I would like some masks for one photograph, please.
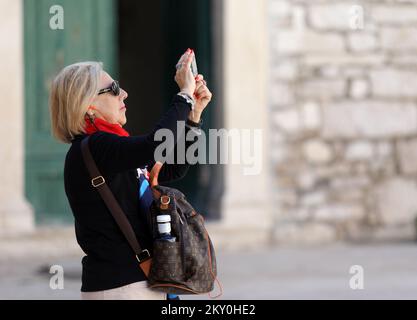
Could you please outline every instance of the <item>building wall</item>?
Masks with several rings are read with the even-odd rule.
[[[337,239],[352,240],[387,239],[414,239],[414,222],[417,216],[417,54],[417,1],[384,1],[268,0],[269,51],[270,55],[269,90],[272,158],[275,180],[275,199],[280,206],[275,212],[274,239],[276,243],[302,243],[329,242]]]

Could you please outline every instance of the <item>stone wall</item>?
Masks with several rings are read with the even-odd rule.
[[[356,241],[371,240],[414,239],[415,233],[414,227],[417,211],[417,1],[393,1],[269,0],[268,9],[269,51],[270,55],[269,90],[272,159],[275,175],[275,199],[279,206],[275,213],[275,243],[307,243],[328,242],[340,239]]]

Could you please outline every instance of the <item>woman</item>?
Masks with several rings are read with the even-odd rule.
[[[165,299],[165,294],[147,288],[146,279],[131,249],[99,194],[91,184],[91,180],[83,161],[80,144],[85,137],[90,136],[89,147],[99,169],[130,222],[142,247],[151,250],[152,240],[146,218],[147,211],[142,208],[139,197],[138,168],[151,167],[154,163],[154,151],[160,142],[154,141],[153,137],[156,130],[162,128],[170,129],[177,137],[177,121],[186,121],[186,130],[199,130],[201,114],[213,97],[201,74],[193,78],[190,67],[194,52],[190,49],[180,58],[175,78],[181,92],[174,97],[170,108],[151,133],[143,136],[130,136],[123,128],[126,122],[126,106],[124,102],[128,95],[102,68],[101,64],[96,62],[87,62],[71,65],[63,69],[53,81],[50,96],[50,109],[53,135],[60,141],[72,144],[66,156],[64,172],[65,191],[75,219],[75,228],[77,241],[86,255],[82,260],[82,299]],[[178,179],[184,176],[188,168],[188,164],[171,164],[163,166],[159,178],[161,182]],[[143,108],[153,107],[145,104]]]

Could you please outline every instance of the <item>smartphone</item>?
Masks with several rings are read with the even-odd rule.
[[[190,68],[194,77],[194,78],[198,75],[198,71],[195,55],[195,54],[194,52],[193,60],[191,64],[191,67]],[[176,69],[179,69],[181,66],[180,60],[176,65]]]
[[[195,51],[194,53],[193,60],[191,64],[191,70],[193,74],[194,78],[198,75],[197,62],[196,64]]]

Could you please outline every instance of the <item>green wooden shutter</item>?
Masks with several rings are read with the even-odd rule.
[[[116,23],[116,4],[114,0],[24,0],[25,86],[25,161],[26,179],[25,190],[27,198],[35,208],[37,222],[50,224],[72,221],[72,217],[64,191],[63,170],[65,155],[70,145],[59,143],[52,138],[50,131],[50,121],[48,103],[49,85],[57,72],[65,66],[76,62],[89,60],[102,61],[106,70],[111,74],[116,77],[117,28]],[[54,5],[61,5],[64,10],[64,30],[52,30],[49,25],[51,17],[50,8]]]

